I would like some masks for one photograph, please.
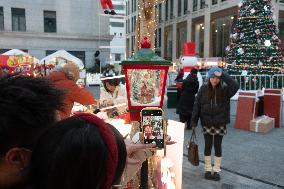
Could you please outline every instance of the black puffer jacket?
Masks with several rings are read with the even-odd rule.
[[[198,92],[197,96],[195,100],[192,116],[191,123],[192,126],[197,126],[197,124],[200,117],[202,127],[203,126],[205,126],[209,127],[213,126],[217,128],[221,126],[225,126],[226,124],[230,123],[230,98],[235,95],[239,88],[239,86],[236,81],[234,81],[226,72],[222,72],[221,80],[225,82],[226,85],[222,85],[220,90],[224,90],[224,100],[221,102],[217,102],[216,98],[216,93],[215,91],[215,96],[212,101],[208,97],[208,85],[206,84],[203,85]]]
[[[187,78],[183,81],[182,88],[181,97],[180,97],[177,108],[177,113],[180,114],[185,115],[189,115],[192,113],[195,97],[196,93],[198,92],[199,84],[198,79],[196,74],[191,74],[187,76]]]

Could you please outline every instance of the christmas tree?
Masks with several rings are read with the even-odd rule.
[[[271,4],[271,0],[243,0],[239,5],[240,9],[237,21],[233,27],[230,37],[230,45],[226,49],[227,55],[226,57],[228,72],[233,75],[247,74],[248,75],[266,75],[279,74],[282,72],[283,64],[283,58],[281,54],[280,44],[281,42],[277,35],[279,31],[275,23],[273,13],[273,8]]]

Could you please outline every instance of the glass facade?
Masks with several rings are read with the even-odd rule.
[[[212,50],[212,56],[215,57],[225,57],[225,49],[229,44],[229,38],[232,28],[233,23],[237,20],[236,16],[226,16],[228,17],[224,17],[218,18],[211,22],[211,38],[212,46],[211,44]]]

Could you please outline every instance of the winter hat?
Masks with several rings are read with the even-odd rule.
[[[208,72],[208,78],[212,78],[216,77],[214,73],[215,72],[222,72],[222,69],[216,66],[212,67]]]

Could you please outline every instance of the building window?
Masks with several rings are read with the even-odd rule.
[[[11,8],[12,16],[12,31],[26,31],[26,22],[25,13],[25,9],[15,8]]]
[[[124,23],[122,22],[110,22],[111,27],[124,27]]]
[[[170,19],[173,19],[174,17],[174,0],[170,0]]]
[[[159,18],[159,23],[163,22],[162,21],[162,6],[161,2],[158,6],[158,12],[159,16],[158,14]]]
[[[193,0],[193,11],[197,11],[197,7],[198,3],[197,1],[199,0]]]
[[[158,33],[158,47],[161,47],[162,33],[161,28],[159,28]]]
[[[137,8],[136,2],[137,4],[136,0],[134,0],[134,12],[136,12]]]
[[[131,9],[131,13],[135,12],[134,11],[134,2],[135,1],[131,0],[131,5],[132,3]]]
[[[44,11],[44,32],[51,33],[56,33],[56,11]]]
[[[167,21],[169,17],[169,1],[166,1],[165,8],[165,12],[166,10],[165,15],[165,20]]]
[[[113,5],[115,11],[116,10],[124,10],[125,6],[124,8],[124,5]]]
[[[121,54],[115,54],[115,61],[121,61]]]
[[[218,3],[218,0],[212,0],[212,5],[214,5]]]
[[[204,9],[205,7],[205,0],[201,0],[200,3],[200,9]]]
[[[187,14],[188,12],[188,0],[184,0],[184,14]]]
[[[120,33],[120,37],[122,37],[122,33]]]
[[[280,3],[284,3],[284,0],[280,0]]]
[[[0,30],[4,30],[4,18],[3,7],[0,7]]]
[[[118,33],[114,32],[114,36],[116,36],[116,34]]]
[[[182,12],[182,0],[178,0],[178,16],[181,16]]]
[[[128,2],[126,2],[126,15],[130,14],[128,12]]]
[[[136,28],[136,16],[134,16],[134,32]]]
[[[85,66],[85,51],[68,51],[69,53],[78,58],[82,60],[82,61]]]
[[[228,1],[226,0],[221,0],[221,2]]]

